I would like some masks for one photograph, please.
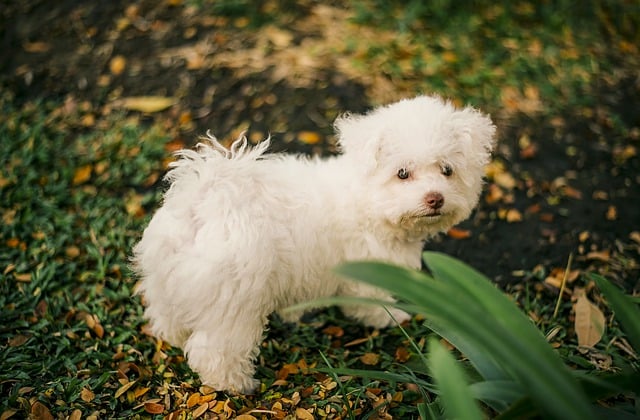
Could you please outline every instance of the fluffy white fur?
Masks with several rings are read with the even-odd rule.
[[[194,150],[182,150],[167,177],[170,185],[161,208],[155,214],[134,251],[134,268],[141,278],[139,292],[143,294],[153,334],[184,350],[191,367],[200,375],[202,382],[220,390],[248,393],[255,389],[254,366],[268,315],[299,302],[336,295],[371,297],[389,301],[393,298],[379,289],[337,277],[331,268],[347,260],[380,260],[418,268],[424,240],[467,218],[479,200],[485,163],[489,161],[495,129],[489,118],[471,107],[459,109],[437,97],[421,96],[378,108],[363,116],[345,115],[335,122],[343,154],[327,159],[312,159],[287,155],[267,154],[268,140],[250,148],[242,137],[227,150],[211,137]],[[382,306],[343,306],[344,314],[375,328],[388,327],[393,321]],[[392,308],[391,312],[399,322],[408,319],[408,314]]]

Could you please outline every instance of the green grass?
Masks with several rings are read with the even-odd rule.
[[[161,179],[169,152],[167,145],[178,136],[161,116],[143,120],[131,114],[100,114],[94,124],[82,123],[87,114],[81,107],[70,109],[60,100],[22,103],[7,91],[0,93],[0,374],[0,412],[20,419],[44,407],[58,417],[80,411],[84,416],[152,418],[154,413],[192,412],[210,400],[221,402],[210,409],[214,413],[268,415],[256,410],[270,411],[274,417],[300,409],[349,418],[369,418],[389,412],[396,418],[439,418],[449,401],[469,401],[469,394],[484,401],[484,415],[530,413],[534,404],[552,397],[542,392],[518,403],[515,399],[521,390],[512,381],[535,377],[536,366],[517,361],[522,353],[537,361],[540,353],[555,369],[562,364],[588,373],[591,382],[559,373],[565,392],[564,408],[586,396],[590,401],[608,395],[602,389],[628,386],[622,376],[619,387],[597,380],[593,359],[577,351],[568,317],[552,318],[556,301],[535,290],[536,275],[509,297],[527,313],[535,313],[540,317],[521,348],[509,325],[500,326],[511,339],[502,345],[485,336],[480,347],[451,332],[466,326],[442,324],[460,312],[444,304],[450,315],[442,319],[416,317],[407,326],[378,333],[357,326],[331,308],[315,316],[310,323],[292,327],[274,319],[262,348],[258,371],[263,387],[256,397],[232,397],[202,388],[179,351],[160,344],[145,333],[140,299],[132,296],[136,281],[127,268],[130,251],[161,196]],[[508,120],[514,113],[531,111],[545,122],[559,112],[577,115],[599,107],[598,86],[611,86],[637,63],[637,6],[632,2],[592,1],[574,11],[570,2],[472,2],[468,10],[451,1],[423,2],[357,1],[351,3],[356,31],[334,49],[340,54],[352,54],[352,68],[376,69],[402,91],[434,91],[485,107]],[[624,299],[595,279],[610,303],[598,302],[602,308],[614,308],[605,336],[597,348],[598,355],[611,358],[612,370],[637,373],[637,360],[611,343],[627,336],[637,350],[637,326],[626,329],[617,322],[634,318]],[[256,31],[264,24],[278,24],[279,14],[244,16],[246,2],[216,2],[213,11],[236,19],[245,17],[252,23],[247,30]],[[489,312],[499,319],[507,300],[476,296],[485,306],[462,294],[469,309]],[[434,341],[434,331],[445,337],[474,363],[454,362]],[[633,127],[607,109],[606,123],[618,138],[629,138]],[[359,39],[357,33],[375,26],[394,36]],[[463,393],[439,399],[440,389],[453,389],[464,382]],[[628,396],[606,402],[628,410],[634,399]],[[554,330],[557,350],[549,352],[543,337]],[[523,326],[529,320],[520,315],[506,320]],[[571,312],[571,302],[562,303],[560,314]],[[443,361],[437,367],[429,366],[432,354]],[[473,407],[460,416],[471,418],[478,415]],[[212,4],[207,1],[192,1],[204,10]],[[372,366],[370,355],[378,356]]]

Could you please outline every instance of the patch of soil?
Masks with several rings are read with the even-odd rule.
[[[0,88],[12,93],[17,103],[47,98],[86,100],[98,114],[121,96],[156,95],[176,97],[180,102],[172,111],[156,114],[150,118],[174,118],[176,124],[185,112],[193,122],[182,133],[192,139],[210,129],[219,136],[230,136],[245,127],[257,137],[272,134],[275,150],[325,154],[334,152],[331,123],[343,111],[362,112],[371,106],[364,87],[336,70],[328,69],[320,77],[303,87],[272,78],[273,69],[265,68],[264,73],[238,77],[229,68],[200,66],[170,52],[200,40],[210,40],[207,55],[246,47],[234,35],[242,21],[199,15],[192,9],[167,2],[142,1],[134,3],[118,0],[103,2],[63,0],[54,3],[42,0],[31,0],[6,3],[1,10]],[[576,264],[580,269],[607,267],[609,274],[630,288],[637,287],[638,269],[638,244],[628,238],[640,228],[640,163],[637,155],[640,121],[640,82],[633,72],[614,85],[601,80],[592,90],[600,100],[599,107],[579,110],[568,109],[565,114],[547,119],[527,115],[499,122],[500,144],[496,155],[513,181],[513,185],[497,185],[495,178],[487,186],[487,194],[472,217],[460,226],[472,234],[465,240],[443,235],[426,246],[459,257],[498,282],[519,281],[566,264],[570,252],[576,254]],[[299,132],[317,132],[321,141],[311,144],[297,140]],[[127,71],[119,72],[112,68],[114,56],[125,57]],[[618,130],[619,126],[636,128],[630,132]],[[500,200],[490,201],[497,192],[503,195]],[[304,16],[304,6],[294,10]]]

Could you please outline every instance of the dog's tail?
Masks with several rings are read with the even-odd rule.
[[[198,143],[194,149],[185,149],[175,152],[177,160],[169,164],[170,171],[166,174],[166,180],[172,182],[182,177],[188,173],[199,172],[206,167],[209,167],[208,163],[216,163],[223,164],[229,161],[251,161],[260,160],[270,145],[270,136],[253,147],[249,145],[246,137],[243,132],[228,148],[223,145],[207,130],[207,134],[201,138],[202,141]]]

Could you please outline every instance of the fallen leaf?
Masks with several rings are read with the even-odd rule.
[[[395,352],[394,357],[394,358],[397,362],[402,363],[403,363],[407,362],[410,358],[410,353],[405,347],[401,346],[397,348]]]
[[[328,326],[322,330],[322,334],[323,333],[330,336],[337,337],[341,337],[344,335],[344,331],[341,327],[337,326]]]
[[[485,196],[485,200],[488,204],[492,204],[497,202],[501,200],[504,196],[504,194],[501,188],[497,185],[493,183],[489,185],[487,194]]]
[[[192,418],[197,418],[203,415],[209,408],[209,404],[207,403],[203,403],[196,409],[190,414],[192,414]]]
[[[380,356],[378,354],[374,353],[366,353],[360,357],[360,360],[363,364],[372,366],[378,364]]]
[[[504,188],[510,190],[516,187],[516,181],[514,177],[510,174],[506,172],[501,172],[495,174],[493,179],[496,184]]]
[[[154,414],[161,414],[163,413],[165,408],[163,404],[161,404],[153,402],[146,402],[144,405],[144,409],[147,413]]]
[[[610,205],[607,210],[606,215],[606,219],[610,221],[613,221],[617,219],[617,209],[614,205]]]
[[[254,416],[249,414],[242,414],[237,416],[236,415],[236,420],[256,420],[258,419]]]
[[[599,260],[605,262],[609,261],[610,257],[610,253],[607,249],[602,251],[596,251],[588,252],[586,256],[587,260]]]
[[[305,409],[300,407],[297,407],[295,413],[296,419],[303,420],[314,420],[314,417],[312,413]]]
[[[15,275],[14,273],[14,278],[19,282],[27,283],[31,281],[31,273],[24,273],[20,274],[16,273]]]
[[[582,192],[574,188],[569,186],[565,186],[562,191],[565,196],[571,198],[580,200],[583,196],[582,197]]]
[[[73,259],[79,256],[81,252],[80,253],[80,249],[77,246],[73,245],[71,245],[65,249],[65,254],[68,258]]]
[[[76,169],[72,181],[72,185],[78,185],[82,184],[86,182],[90,179],[93,170],[92,165],[85,165]]]
[[[451,227],[447,232],[447,236],[448,236],[454,239],[466,239],[472,236],[472,234],[470,230],[457,228],[455,227]]]
[[[198,392],[191,394],[187,400],[187,404],[186,402],[187,408],[189,408],[194,407],[200,403],[200,397],[201,397],[200,393],[196,393]]]
[[[85,318],[85,321],[88,327],[101,339],[104,335],[104,329],[100,322],[99,318],[95,315],[87,314]]]
[[[32,418],[40,420],[55,420],[49,409],[44,404],[37,400],[31,407],[30,413]]]
[[[295,364],[285,364],[276,374],[276,378],[279,379],[283,380],[287,378],[290,374],[295,374],[299,372],[299,367]]]
[[[126,392],[134,385],[135,385],[136,381],[130,381],[132,382],[128,382],[122,386],[115,392],[114,396],[116,399],[123,395]]]
[[[83,387],[80,393],[80,397],[83,401],[87,402],[91,402],[95,398],[95,394],[89,389],[85,387]]]
[[[316,144],[321,141],[321,137],[318,133],[309,131],[302,131],[298,133],[297,137],[298,141],[299,141],[306,144],[312,144],[310,145]]]
[[[109,63],[109,68],[111,73],[116,76],[122,74],[126,67],[127,62],[125,57],[121,55],[117,55],[112,58]]]
[[[638,231],[634,231],[629,234],[629,238],[635,242],[639,244],[640,244],[640,232]]]
[[[70,420],[81,420],[82,418],[82,412],[80,409],[76,409],[70,414],[69,419]]]
[[[41,53],[48,52],[51,48],[51,44],[41,41],[37,41],[33,42],[28,42],[22,45],[25,52],[32,53]]]
[[[140,97],[132,97],[124,98],[116,102],[117,105],[129,110],[151,113],[162,111],[170,107],[176,103],[175,99],[170,97],[152,96],[142,96]]]
[[[605,318],[601,310],[587,298],[585,290],[577,287],[573,294],[578,298],[574,305],[575,317],[574,325],[580,348],[581,347],[591,348],[600,341],[605,329]]]
[[[6,420],[10,418],[15,414],[17,413],[17,410],[13,409],[9,409],[4,411],[0,414],[0,420]]]
[[[18,347],[26,343],[30,336],[21,334],[18,334],[9,339],[8,343],[9,347]]]

